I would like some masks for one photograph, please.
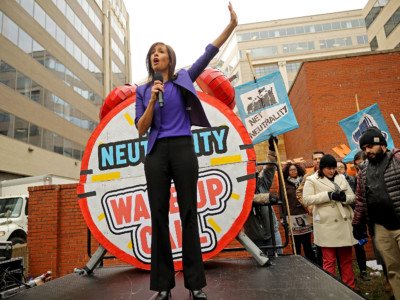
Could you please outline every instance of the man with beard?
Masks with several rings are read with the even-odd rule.
[[[400,299],[400,149],[388,150],[386,140],[381,131],[375,127],[370,127],[362,135],[359,141],[360,148],[366,153],[367,160],[360,164],[360,170],[358,173],[358,181],[356,193],[356,206],[353,221],[353,234],[356,239],[361,239],[366,237],[366,225],[368,225],[368,229],[371,236],[374,236],[376,247],[381,255],[386,266],[389,281],[396,299]]]

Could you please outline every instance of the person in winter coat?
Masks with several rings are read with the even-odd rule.
[[[309,222],[309,214],[307,210],[298,200],[296,196],[296,191],[303,179],[305,171],[300,165],[289,162],[286,165],[283,170],[283,174],[287,197],[289,205],[290,219],[288,222],[292,227],[293,237],[295,242],[296,252],[297,254],[301,254],[301,250],[302,246],[305,255],[310,261],[316,262],[316,258],[312,248],[311,238],[312,226]]]
[[[336,255],[339,255],[342,277],[342,281],[355,290],[354,274],[352,260],[352,246],[358,242],[353,238],[351,222],[354,214],[350,204],[354,202],[355,196],[350,187],[345,177],[337,172],[337,161],[332,155],[326,154],[321,159],[318,172],[306,178],[303,193],[303,204],[307,206],[313,205],[314,243],[321,247],[323,258],[323,269],[336,276],[335,265],[336,267]]]
[[[367,159],[359,165],[360,169],[358,173],[356,197],[356,204],[355,213],[353,221],[353,234],[356,239],[366,238],[366,225],[368,225],[368,229],[371,236],[373,236],[376,247],[382,257],[385,264],[389,282],[392,288],[395,299],[400,299],[400,149],[388,150],[385,137],[381,131],[376,127],[371,127],[364,131],[359,140],[360,148],[365,152]]]
[[[276,168],[274,165],[267,165],[263,167],[263,169],[257,176],[256,189],[253,201],[253,206],[248,218],[244,226],[244,230],[247,236],[259,247],[266,246],[273,246],[273,237],[275,240],[275,246],[282,246],[282,239],[279,230],[279,224],[274,211],[271,206],[266,205],[264,204],[275,203],[279,200],[277,197],[269,193],[273,181]],[[269,149],[267,158],[267,162],[276,162],[277,160],[273,143],[273,136],[269,140]],[[263,249],[265,254],[270,256],[274,255],[274,250],[272,249]],[[275,254],[283,254],[283,250],[279,247]],[[277,144],[278,139],[274,138]],[[272,218],[270,218],[270,212]]]

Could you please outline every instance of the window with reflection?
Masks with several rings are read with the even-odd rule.
[[[66,139],[64,139],[63,150],[63,155],[68,157],[72,157],[72,142]]]
[[[368,39],[367,35],[364,35],[360,36],[355,37],[357,38],[357,42],[359,45],[362,44],[368,44]]]
[[[42,146],[41,143],[42,133],[41,135],[42,130],[41,128],[31,123],[29,125],[29,134],[28,143],[32,145],[40,147]]]
[[[16,91],[28,98],[30,98],[31,83],[31,79],[27,77],[21,73],[17,72],[17,84]]]
[[[397,26],[400,22],[400,8],[398,8],[395,12],[389,19],[385,24],[384,27],[386,37],[388,37],[390,34]]]
[[[250,57],[254,58],[257,57],[274,55],[278,54],[278,47],[276,46],[268,46],[270,47],[255,48],[250,50]]]
[[[378,45],[377,38],[375,37],[371,40],[370,45],[371,51],[375,51],[378,47]]]
[[[35,2],[34,5],[34,19],[44,28],[46,28],[46,14],[44,10]]]
[[[43,87],[38,84],[34,81],[32,79],[31,84],[31,86],[30,99],[38,103],[38,104],[43,105]]]
[[[63,138],[57,134],[53,133],[54,139],[54,150],[52,150],[56,153],[63,154]]]
[[[315,49],[314,42],[304,42],[302,43],[284,44],[283,47],[283,53],[300,52],[306,51],[310,51]]]
[[[33,16],[33,10],[34,4],[34,0],[18,0],[21,2],[19,2],[22,7],[32,16]]]
[[[365,19],[365,24],[366,28],[370,28],[369,27],[373,22],[379,14],[383,8],[388,2],[390,0],[377,0],[374,4],[374,5],[367,15]]]
[[[18,47],[26,53],[29,54],[32,52],[32,39],[26,32],[19,28],[18,33]]]
[[[42,149],[43,148],[53,152],[54,150],[54,138],[53,133],[45,129],[43,129]]]
[[[293,63],[287,63],[286,65],[286,69],[288,73],[293,72],[297,72],[299,69],[301,65],[301,62],[297,62]]]
[[[12,137],[13,137],[13,116],[12,116],[8,113],[0,110],[0,134],[5,136]]]
[[[5,62],[1,60],[0,65],[0,83],[4,84],[5,85],[14,90],[15,90],[16,84],[16,70],[11,66]]]
[[[17,117],[15,117],[14,134],[14,139],[16,139],[24,142],[28,142],[28,131],[29,127],[28,122]]]
[[[272,64],[274,65],[270,65],[258,66],[254,67],[254,69],[256,77],[262,77],[275,72],[279,70],[279,68],[277,64]]]
[[[18,26],[10,19],[5,15],[3,16],[2,33],[9,41],[10,41],[16,45],[18,45]]]

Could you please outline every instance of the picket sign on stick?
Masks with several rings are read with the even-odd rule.
[[[358,113],[360,111],[358,101],[357,94],[355,94],[355,98],[357,110]]]
[[[400,128],[399,124],[398,124],[396,119],[395,118],[393,114],[390,114],[391,117],[396,127],[400,134]]]
[[[294,237],[293,236],[293,230],[291,224],[291,218],[290,214],[289,205],[287,197],[286,188],[284,182],[282,167],[280,160],[279,152],[275,140],[273,140],[275,152],[277,157],[278,169],[278,171],[282,179],[282,188],[284,192],[285,202],[286,204],[288,217],[289,221],[289,225],[292,242],[295,257],[297,254]],[[255,83],[257,82],[254,69],[251,61],[249,53],[247,51],[246,55],[251,69],[253,74],[254,81]]]
[[[247,53],[246,51],[246,55],[251,69],[253,76],[254,81],[256,84],[257,80],[255,74],[254,68],[251,62],[250,56],[248,51]]]

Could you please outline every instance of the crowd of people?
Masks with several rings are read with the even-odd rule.
[[[368,281],[372,279],[367,272],[365,244],[370,236],[377,262],[382,266],[387,282],[386,290],[392,290],[395,299],[400,299],[400,149],[389,150],[384,136],[378,128],[372,127],[364,132],[359,141],[361,150],[354,156],[353,165],[355,176],[351,176],[347,173],[348,167],[346,163],[338,160],[331,154],[326,154],[321,151],[315,151],[312,156],[313,168],[308,174],[300,164],[288,162],[283,165],[283,177],[289,209],[287,220],[293,236],[292,244],[297,252],[336,277],[336,266],[343,282],[357,291],[353,269],[352,257],[354,248],[361,280]],[[257,177],[268,183],[265,192],[269,192],[274,172],[267,171],[270,167],[264,167],[263,173]],[[278,203],[273,195],[265,196],[261,205]],[[256,214],[251,213],[245,227],[245,232],[252,238],[249,226]],[[267,161],[271,161],[276,154],[270,144]],[[260,196],[256,194],[253,205],[260,210]],[[262,235],[263,226],[268,220],[263,223],[251,225],[258,226],[259,234]],[[275,237],[275,241],[281,241],[280,237]],[[270,240],[271,234],[264,239]],[[284,215],[281,208],[280,215]]]

